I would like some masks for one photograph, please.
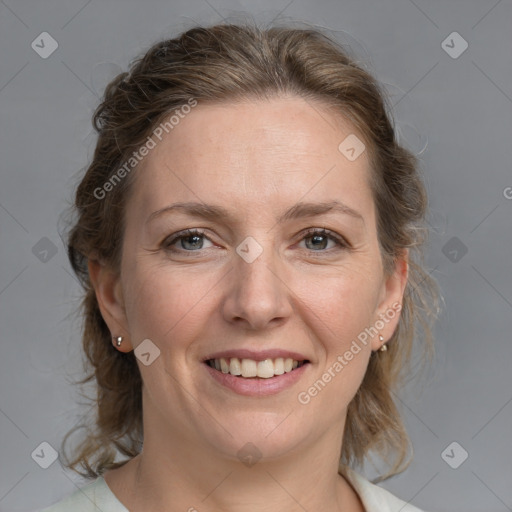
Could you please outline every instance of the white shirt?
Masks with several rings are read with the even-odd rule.
[[[40,512],[129,512],[127,508],[121,503],[110,489],[103,477],[99,477],[92,482],[84,486],[55,504],[39,511]],[[346,476],[359,496],[366,512],[423,512],[417,508],[396,497],[388,491],[369,481],[361,475],[350,469],[346,469]]]

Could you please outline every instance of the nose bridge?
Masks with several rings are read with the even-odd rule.
[[[279,266],[278,257],[273,238],[271,233],[262,234],[261,229],[260,232],[254,236],[248,236],[237,246],[236,252],[239,257],[235,264],[235,272],[237,275],[237,281],[239,285],[244,287],[246,292],[257,291],[267,294],[274,291],[279,288],[277,270]]]
[[[289,314],[290,308],[287,298],[286,287],[280,274],[282,267],[272,234],[261,230],[257,234],[245,238],[236,248],[237,257],[234,262],[233,283],[226,305],[229,319],[242,318],[254,328],[262,328],[273,319],[283,317]]]

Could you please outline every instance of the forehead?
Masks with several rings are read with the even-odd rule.
[[[355,159],[351,159],[339,148],[344,139],[352,142],[362,138],[342,116],[328,111],[324,104],[293,97],[232,103],[198,105],[178,121],[168,133],[164,132],[161,141],[154,137],[156,145],[137,168],[134,195],[140,213],[146,215],[175,201],[199,201],[221,203],[242,211],[271,204],[292,204],[302,200],[312,201],[341,199],[350,206],[358,206],[371,200],[367,154],[365,150]]]

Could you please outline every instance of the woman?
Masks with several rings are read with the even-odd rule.
[[[407,504],[355,471],[372,452],[389,462],[388,476],[403,470],[408,458],[408,439],[392,396],[409,359],[418,322],[428,336],[428,315],[435,307],[434,283],[419,263],[427,198],[412,155],[397,143],[377,82],[325,36],[314,30],[224,25],[189,30],[177,38],[156,44],[125,73],[120,74],[108,86],[94,119],[99,136],[94,158],[76,192],[77,220],[69,235],[69,261],[85,287],[83,344],[98,388],[96,423],[67,465],[71,468],[81,467],[94,481],[45,511],[196,511],[399,511]],[[428,354],[431,341],[427,335],[422,344]]]

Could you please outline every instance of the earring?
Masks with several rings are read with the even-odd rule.
[[[112,338],[116,339],[116,343],[117,347],[120,347],[122,343],[123,339],[123,337],[121,336],[116,336],[118,337],[114,337]]]
[[[379,351],[383,352],[387,351],[387,345],[385,343],[380,347]],[[379,335],[379,339],[382,343],[384,341],[384,337],[381,335]]]

